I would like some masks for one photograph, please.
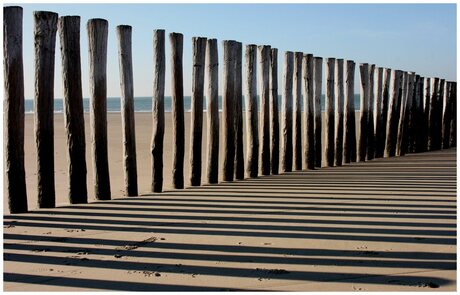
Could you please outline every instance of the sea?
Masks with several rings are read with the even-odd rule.
[[[135,112],[152,112],[152,97],[134,97],[134,108]],[[120,97],[107,97],[107,112],[112,112],[116,113],[121,111],[121,101]],[[63,98],[55,98],[54,103],[54,113],[63,113]],[[25,113],[34,113],[34,101],[31,99],[25,99]],[[172,100],[171,96],[165,96],[164,101],[164,106],[165,112],[171,112],[172,108]],[[189,113],[191,109],[191,96],[184,96],[184,110]],[[354,101],[355,106],[355,110],[359,110],[360,105],[360,98],[359,94],[355,94]],[[83,102],[84,112],[87,113],[89,112],[89,98],[83,98]],[[223,110],[222,109],[222,98],[220,95],[218,101],[219,107],[219,111]],[[324,111],[325,103],[325,97],[323,94],[322,99],[322,111]],[[279,104],[279,109],[281,112],[281,97],[280,95],[278,100]],[[203,108],[206,112],[206,98],[204,98]],[[245,109],[244,96],[243,98],[243,112]],[[303,111],[303,102],[301,108]]]

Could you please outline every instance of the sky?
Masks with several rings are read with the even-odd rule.
[[[24,15],[23,39],[24,53],[25,99],[33,99],[34,84],[33,11],[41,10],[57,12],[59,16],[70,15],[81,15],[81,48],[83,97],[89,97],[88,50],[86,23],[90,18],[103,18],[109,21],[107,73],[107,96],[120,97],[120,85],[117,42],[115,29],[118,24],[133,26],[132,47],[133,45],[134,96],[151,96],[153,76],[153,48],[152,33],[154,29],[166,29],[166,34],[177,32],[184,34],[184,95],[191,95],[191,79],[192,37],[197,36],[219,39],[219,61],[222,62],[222,40],[236,40],[243,43],[243,47],[248,44],[267,45],[278,48],[279,88],[281,92],[283,55],[285,51],[301,51],[326,58],[331,57],[353,60],[357,63],[368,63],[383,67],[417,72],[422,76],[435,76],[456,82],[456,4],[300,4],[22,4]],[[56,41],[55,86],[55,98],[63,97],[61,71],[59,37]],[[166,35],[166,76],[165,95],[170,95],[169,40]],[[356,72],[355,91],[359,90],[359,76]],[[219,81],[222,76],[222,65],[219,66]]]

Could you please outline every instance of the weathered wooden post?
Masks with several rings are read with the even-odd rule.
[[[382,94],[383,78],[383,68],[377,67],[374,72],[374,92],[375,102],[373,110],[374,116],[375,152],[375,158],[381,158],[383,155],[383,145],[384,139],[383,134],[384,136],[383,128],[384,130],[382,111],[382,102],[383,98]]]
[[[435,109],[436,109],[435,128],[436,128],[435,133],[435,149],[439,151],[442,147],[442,126],[443,106],[443,102],[445,83],[446,83],[445,79],[440,79],[436,104]]]
[[[401,115],[399,127],[398,139],[397,146],[397,150],[396,154],[399,156],[402,156],[406,154],[408,149],[409,133],[410,132],[409,128],[411,116],[410,112],[412,108],[413,89],[415,77],[415,73],[411,72],[406,74],[406,78],[405,87],[406,87],[405,94],[406,92],[401,109]]]
[[[343,158],[343,140],[344,134],[343,129],[344,117],[343,119],[344,109],[344,96],[343,73],[343,65],[344,67],[343,59],[336,59],[335,64],[335,87],[334,91],[335,95],[335,148],[335,166],[342,166]]]
[[[270,59],[270,53],[271,47],[266,45],[258,46],[258,50],[260,58],[259,61],[259,71],[260,77],[259,81],[260,89],[260,127],[261,135],[260,144],[261,142],[260,150],[261,162],[260,160],[261,172],[262,175],[270,175],[270,127],[269,104],[269,81]]]
[[[423,123],[422,127],[424,131],[423,136],[421,140],[421,148],[420,152],[423,152],[428,150],[428,146],[429,116],[429,112],[430,106],[429,108],[431,97],[431,78],[426,78],[425,76],[423,83],[423,112],[422,116],[423,118]]]
[[[69,186],[69,191],[68,196],[70,204],[87,203],[87,170],[85,152],[86,154],[85,126],[84,121],[81,70],[80,43],[80,16],[65,16],[59,18],[58,25],[60,40],[62,68],[62,75],[64,95],[64,121],[67,135]]]
[[[369,65],[368,80],[368,92],[369,90],[368,99],[369,99],[367,113],[368,113],[367,128],[368,132],[367,137],[367,145],[366,160],[371,160],[375,158],[375,139],[374,118],[373,114],[375,101],[374,90],[374,80],[375,64]]]
[[[9,212],[13,214],[27,212],[28,208],[24,162],[24,84],[23,61],[23,39],[22,35],[23,21],[23,11],[22,7],[15,6],[3,7],[3,26],[4,54],[3,58],[4,70],[4,141],[5,163],[5,180],[6,192],[8,200]]]
[[[391,69],[387,68],[383,70],[383,74],[382,99],[382,109],[381,114],[382,118],[381,139],[379,150],[376,150],[376,158],[378,154],[379,159],[380,158],[384,156],[385,147],[385,143],[387,131],[387,123],[389,103],[390,89],[390,85]]]
[[[326,165],[331,167],[334,166],[334,127],[335,129],[334,122],[334,76],[335,58],[326,58],[326,95],[325,106],[326,114],[325,127],[325,152],[324,157],[326,161]]]
[[[408,135],[407,152],[411,153],[415,153],[416,151],[418,131],[420,127],[418,124],[419,119],[419,115],[420,101],[419,97],[420,93],[419,91],[420,79],[420,75],[414,75],[413,79],[412,94],[412,103],[411,108],[409,114],[408,131]]]
[[[201,185],[201,175],[202,169],[201,165],[202,161],[202,131],[203,111],[204,89],[205,59],[207,38],[193,37],[192,40],[192,54],[193,58],[192,62],[193,66],[192,73],[192,84],[191,107],[191,128],[190,132],[191,136],[190,143],[190,182],[191,186],[197,186]]]
[[[314,82],[313,88],[314,96],[314,105],[315,121],[314,125],[315,133],[315,167],[322,167],[322,127],[321,129],[322,123],[322,110],[321,106],[322,82],[322,67],[323,59],[320,57],[314,57],[314,72],[313,76]]]
[[[286,51],[284,58],[283,81],[283,94],[282,107],[283,111],[282,122],[283,145],[282,164],[282,168],[283,172],[291,172],[292,170],[293,151],[292,134],[292,102],[293,96],[292,92],[293,82],[293,70],[294,56],[293,52]]]
[[[452,82],[450,82],[446,81],[444,91],[443,102],[443,107],[442,128],[442,148],[445,149],[449,148],[450,130],[451,115],[452,91]]]
[[[242,42],[236,42],[235,49],[235,80],[234,84],[235,88],[235,165],[235,179],[240,180],[244,179],[244,161],[243,138],[243,121],[242,106],[243,102],[242,89]]]
[[[134,105],[133,67],[132,64],[132,27],[125,25],[119,25],[116,29],[118,39],[119,59],[120,74],[121,96],[121,109],[122,119],[123,141],[124,168],[125,190],[125,194],[128,196],[138,196],[137,173],[136,151],[135,128]]]
[[[51,208],[55,207],[55,191],[54,168],[54,123],[53,119],[54,113],[54,72],[55,50],[58,16],[55,12],[39,11],[34,11],[34,33],[35,55],[35,97],[34,101],[35,107],[35,137],[37,150],[38,204],[38,208]]]
[[[257,45],[246,45],[245,52],[245,78],[246,91],[245,95],[246,107],[246,112],[247,144],[247,175],[252,178],[257,177],[258,174],[259,152],[258,116],[257,99]]]
[[[180,33],[170,33],[169,35],[171,54],[170,60],[171,66],[172,117],[173,121],[172,123],[173,145],[173,166],[172,175],[173,187],[176,189],[180,189],[184,188],[184,178],[183,171],[184,165],[185,133],[184,118],[183,83],[183,35]]]
[[[153,76],[153,86],[152,109],[152,119],[153,129],[151,143],[152,165],[152,179],[151,188],[153,192],[162,192],[163,184],[163,156],[164,134],[165,123],[164,106],[165,74],[165,30],[153,30],[153,61],[154,65]]]
[[[103,19],[90,19],[87,24],[87,28],[89,44],[90,100],[90,118],[92,145],[92,151],[95,192],[96,199],[101,200],[109,200],[111,196],[108,157],[107,138],[107,80],[106,76],[107,64],[107,49],[108,27],[108,22]]]
[[[234,72],[235,56],[234,54],[236,43],[235,41],[225,40],[223,42],[223,85],[222,108],[222,123],[224,152],[223,171],[223,181],[233,181],[234,171],[235,146],[234,135],[234,93]]]
[[[400,107],[400,113],[398,125],[398,131],[395,156],[401,156],[401,147],[403,130],[406,105],[407,100],[408,84],[408,79],[409,77],[407,72],[403,72],[402,85],[402,93]]]
[[[344,106],[344,132],[343,155],[343,163],[356,162],[356,131],[354,97],[354,88],[355,66],[355,62],[351,60],[347,60],[345,64],[345,92],[344,99],[345,97]]]
[[[451,112],[452,120],[451,118],[450,137],[450,142],[449,146],[452,147],[456,147],[456,137],[457,139],[456,133],[457,127],[456,123],[457,115],[457,107],[456,109],[457,101],[457,82],[453,82],[453,86],[452,101],[452,108]]]
[[[314,112],[313,73],[313,54],[307,54],[303,56],[302,70],[303,84],[304,120],[304,148],[303,152],[304,162],[304,166],[308,169],[313,169],[315,168],[314,129]]]
[[[301,104],[302,98],[302,64],[303,52],[294,52],[294,63],[293,86],[293,98],[294,102],[293,107],[293,165],[295,170],[302,170],[302,124],[301,126],[302,116]]]
[[[397,140],[400,109],[400,107],[402,92],[401,86],[403,73],[399,70],[391,70],[390,93],[388,113],[386,141],[385,144],[385,150],[384,157],[391,157],[395,156]]]
[[[416,85],[417,89],[416,90],[416,119],[414,123],[414,129],[415,143],[414,152],[418,153],[424,150],[423,144],[424,140],[424,136],[426,133],[425,123],[424,110],[423,92],[424,86],[424,77],[419,76]],[[425,146],[426,148],[426,143]]]
[[[369,107],[368,108],[369,102],[369,65],[366,63],[362,63],[359,67],[360,69],[361,87],[360,110],[360,124],[358,140],[358,161],[365,161],[367,152],[368,120],[368,114],[367,114]]]
[[[438,91],[439,83],[439,78],[432,78],[431,81],[431,92],[428,110],[428,136],[427,147],[428,151],[430,151],[435,150],[436,146],[435,142],[436,138],[436,108]]]
[[[278,91],[278,49],[274,48],[271,48],[270,57],[271,61],[270,62],[269,85],[270,89],[270,109],[271,131],[270,135],[271,139],[271,173],[276,176],[279,172],[279,157],[280,153],[279,126]]]
[[[207,92],[206,96],[207,102],[207,124],[208,128],[207,143],[208,152],[207,150],[207,180],[209,184],[218,183],[219,143],[219,121],[218,98],[218,48],[216,39],[208,39],[206,49],[206,64],[207,88]]]

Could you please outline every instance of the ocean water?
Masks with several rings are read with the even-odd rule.
[[[152,108],[152,97],[134,97],[134,106],[135,112],[151,112]],[[120,97],[107,97],[107,112],[120,112],[121,106]],[[54,101],[54,113],[63,113],[63,102],[62,98],[56,98]],[[25,113],[34,113],[34,100],[25,100]],[[187,113],[191,110],[191,96],[184,96],[184,108]],[[169,96],[165,96],[165,112],[171,112],[172,104],[172,98]],[[89,98],[83,98],[83,102],[84,112],[89,113]],[[359,94],[355,94],[354,102],[355,104],[355,109],[359,110],[360,97]],[[222,109],[222,98],[223,97],[219,96],[219,111],[223,110]],[[325,102],[325,97],[323,94],[322,99],[322,109],[324,112]],[[281,110],[281,97],[280,95],[278,100],[279,104],[279,110]],[[243,98],[243,111],[245,110],[244,97]],[[204,100],[204,110],[206,110],[206,100]],[[303,109],[303,103],[302,105],[302,111]]]

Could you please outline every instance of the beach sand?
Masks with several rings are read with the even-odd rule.
[[[140,195],[151,192],[151,160],[150,145],[152,133],[152,113],[135,113],[138,186]],[[124,197],[123,153],[121,119],[121,113],[108,113],[108,152],[112,199]],[[68,173],[68,162],[66,136],[64,122],[64,114],[58,113],[54,116],[55,178],[56,200],[56,206],[68,205],[68,188],[69,184]],[[25,114],[25,162],[28,203],[29,210],[37,209],[37,155],[34,134],[34,114]],[[172,118],[171,113],[165,113],[164,163],[164,190],[172,190]],[[88,202],[94,201],[93,164],[91,156],[91,142],[89,122],[89,114],[85,114],[86,157],[87,173]],[[185,187],[189,186],[190,180],[189,168],[190,142],[190,131],[191,113],[185,113],[185,144],[184,177]],[[206,112],[203,119],[202,183],[206,183],[207,147],[207,135]],[[243,120],[243,134],[245,157],[246,157],[246,130],[245,120]],[[219,165],[223,164],[222,133],[221,129],[220,142],[220,158]],[[4,213],[9,214],[7,199],[4,197]],[[219,180],[222,180],[221,166],[219,166]],[[324,127],[323,129],[323,149],[324,147]],[[358,111],[355,118],[359,117]]]

